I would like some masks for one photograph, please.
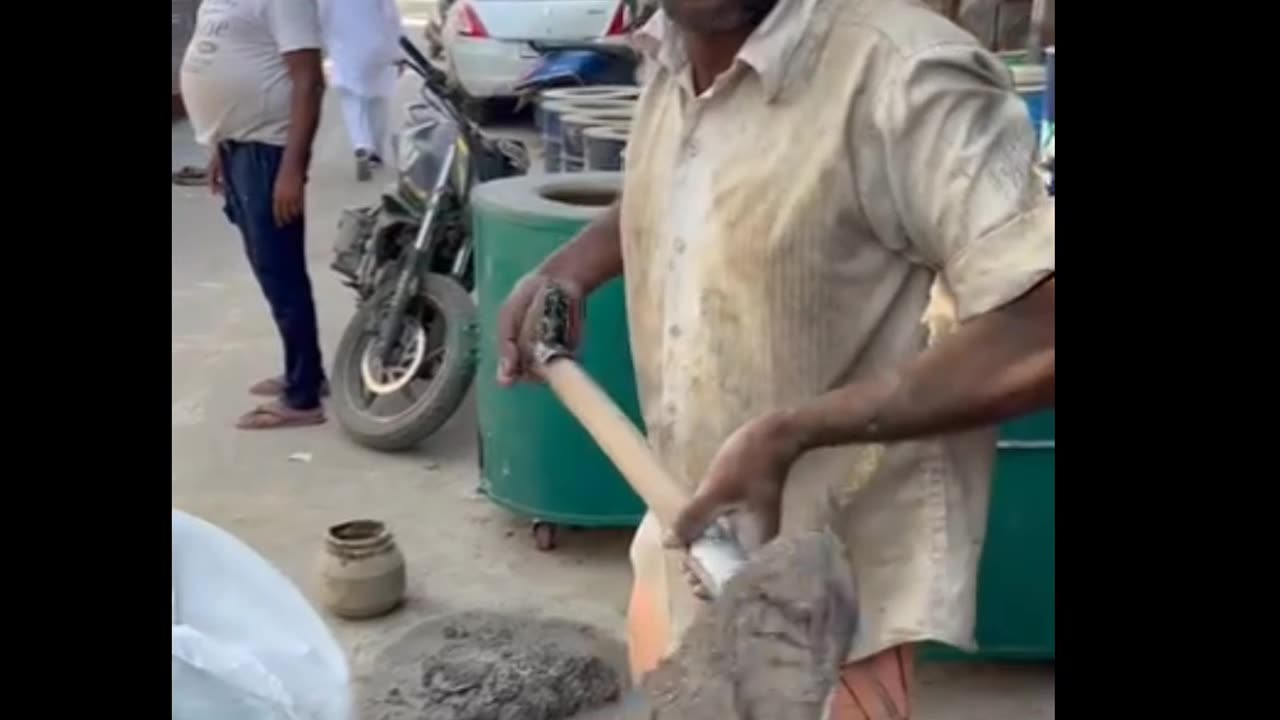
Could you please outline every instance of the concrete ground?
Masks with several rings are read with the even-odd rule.
[[[280,347],[270,316],[243,258],[240,241],[206,188],[172,188],[172,505],[218,524],[256,548],[314,599],[315,569],[325,528],[346,519],[373,516],[389,523],[407,560],[409,584],[407,605],[386,619],[357,623],[329,620],[359,674],[366,670],[370,655],[407,626],[433,614],[464,608],[484,608],[563,617],[589,623],[621,637],[629,582],[626,531],[564,533],[558,551],[543,554],[533,547],[527,520],[509,516],[478,494],[474,404],[469,400],[440,434],[409,454],[385,455],[361,449],[344,438],[334,423],[307,429],[251,433],[234,430],[233,420],[255,402],[245,391],[251,383],[280,371]],[[351,295],[328,269],[330,232],[342,207],[372,201],[380,183],[358,184],[334,95],[328,94],[317,142],[308,199],[309,253],[324,349],[330,354],[354,305]],[[1054,675],[1051,666],[928,666],[921,671],[918,720],[1045,720],[1054,717]],[[203,163],[203,154],[192,140],[190,126],[182,122],[172,128],[173,166]],[[400,95],[410,98],[416,86],[406,77]]]

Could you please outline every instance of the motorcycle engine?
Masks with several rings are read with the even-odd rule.
[[[334,241],[334,259],[331,265],[332,269],[350,280],[355,280],[364,251],[363,244],[364,240],[369,234],[376,220],[374,212],[367,208],[347,208],[342,211]]]

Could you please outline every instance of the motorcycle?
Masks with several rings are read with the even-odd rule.
[[[447,77],[427,61],[409,39],[400,38],[406,66],[422,77],[421,100],[408,106],[407,119],[394,144],[396,180],[373,206],[343,210],[334,247],[332,268],[357,295],[357,309],[341,336],[334,360],[331,403],[340,426],[359,444],[386,452],[411,448],[439,429],[459,407],[475,375],[476,307],[470,295],[474,285],[469,197],[473,187],[488,180],[522,174],[528,169],[528,154],[521,142],[489,138],[449,100]]]

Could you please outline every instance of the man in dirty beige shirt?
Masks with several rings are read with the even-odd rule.
[[[754,527],[756,542],[781,532],[829,526],[844,539],[859,592],[858,632],[830,705],[834,719],[909,718],[913,647],[924,640],[973,648],[977,574],[985,530],[997,423],[1053,404],[1055,356],[1054,205],[1033,171],[1036,142],[1024,103],[1012,89],[1008,70],[966,33],[926,8],[907,0],[663,0],[663,10],[639,34],[650,51],[648,76],[632,128],[622,198],[514,289],[500,316],[500,383],[511,384],[526,373],[515,339],[533,298],[548,283],[562,284],[580,299],[621,273],[625,281],[633,358],[649,441],[668,469],[698,490],[666,541],[670,547],[694,539],[714,519],[733,507],[740,531]],[[664,547],[664,531],[650,515],[641,523],[631,550],[635,579],[627,618],[632,670],[638,678],[672,650],[698,607],[697,590],[683,576],[680,550]],[[931,342],[922,321],[935,279],[954,310],[954,328]]]

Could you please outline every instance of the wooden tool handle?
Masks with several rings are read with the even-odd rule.
[[[540,373],[554,393],[585,428],[664,528],[671,528],[681,508],[692,497],[659,463],[641,434],[630,420],[592,379],[571,358],[559,357],[540,365]],[[741,546],[718,525],[714,525],[690,546],[691,568],[712,597],[718,597],[731,577],[745,564],[747,557]]]
[[[573,361],[567,358],[557,358],[540,367],[540,374],[565,406],[579,421],[664,527],[671,527],[679,511],[691,496],[657,461],[644,438],[631,421],[597,384]]]

